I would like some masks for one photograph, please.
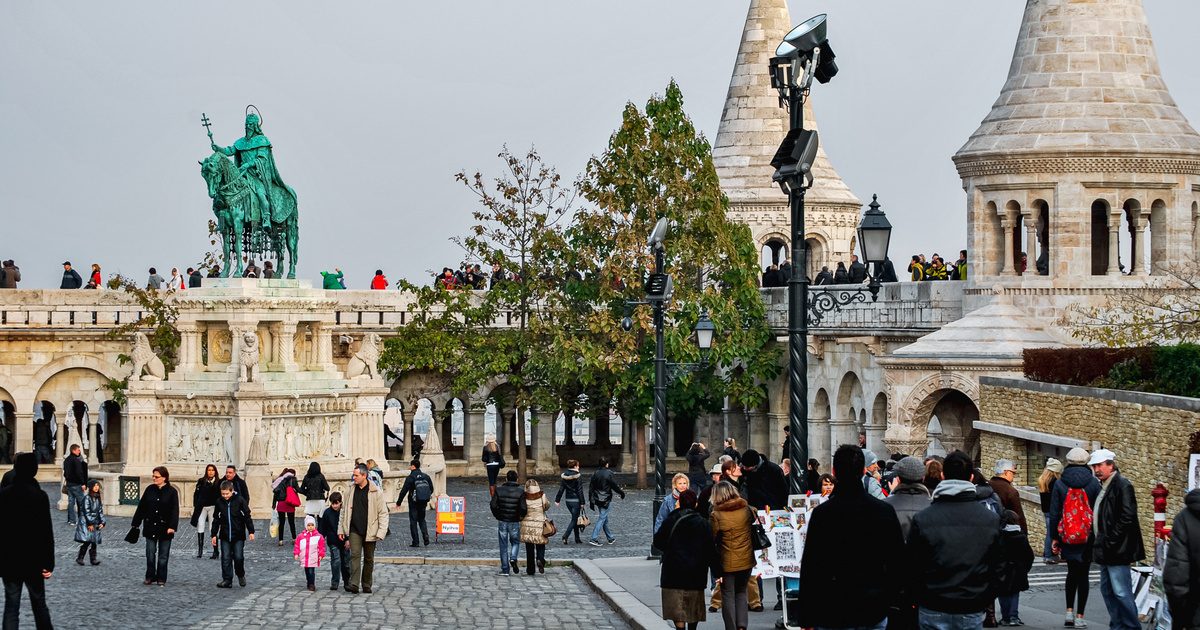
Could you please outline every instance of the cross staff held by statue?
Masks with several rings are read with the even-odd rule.
[[[213,143],[213,136],[211,130],[212,123],[207,117],[205,113],[202,112],[202,125],[206,128],[207,134],[210,140],[210,144]]]

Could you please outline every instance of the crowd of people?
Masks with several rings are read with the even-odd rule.
[[[945,261],[939,254],[933,253],[927,261],[925,254],[914,254],[911,259],[907,270],[912,281],[937,280],[967,280],[967,250],[960,250],[958,259],[949,265]]]
[[[809,282],[814,286],[863,284],[874,275],[883,283],[893,283],[899,280],[892,262],[889,257],[876,267],[873,275],[869,269],[856,255],[851,255],[850,263],[838,262],[832,271],[826,264]],[[960,257],[952,264],[948,264],[935,252],[927,261],[924,254],[914,254],[908,267],[909,279],[913,281],[934,280],[965,280],[967,276],[966,250],[960,250]],[[761,280],[761,287],[766,288],[786,287],[793,276],[790,262],[786,261],[778,264],[772,264],[764,268]]]

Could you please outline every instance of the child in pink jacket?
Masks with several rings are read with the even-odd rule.
[[[314,516],[305,516],[304,530],[296,539],[294,543],[294,557],[299,560],[304,569],[308,591],[315,591],[315,581],[316,569],[326,554],[326,544],[323,537],[317,531]]]

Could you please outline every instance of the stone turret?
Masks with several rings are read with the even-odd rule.
[[[734,70],[713,151],[714,160],[723,189],[730,200],[730,219],[750,225],[757,247],[769,246],[781,262],[790,251],[790,216],[787,197],[771,179],[773,172],[770,161],[788,129],[787,112],[779,106],[778,93],[770,86],[769,61],[776,47],[793,26],[785,0],[751,0]],[[810,266],[832,265],[836,261],[847,261],[855,242],[855,232],[862,203],[849,189],[831,165],[822,145],[814,165],[814,186],[806,196],[806,238],[810,246]],[[817,128],[809,100],[805,108],[805,127]]]
[[[1163,81],[1141,0],[1028,0],[1007,81],[989,114],[954,158],[968,198],[969,290],[1001,285],[1017,295],[1055,295],[1148,286],[1164,266],[1196,259],[1195,234],[1200,218],[1200,138],[1174,103]],[[1022,270],[1021,253],[1028,259]]]

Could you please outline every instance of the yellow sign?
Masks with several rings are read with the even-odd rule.
[[[436,506],[435,541],[439,535],[460,535],[465,543],[465,497],[444,496],[438,496]]]

